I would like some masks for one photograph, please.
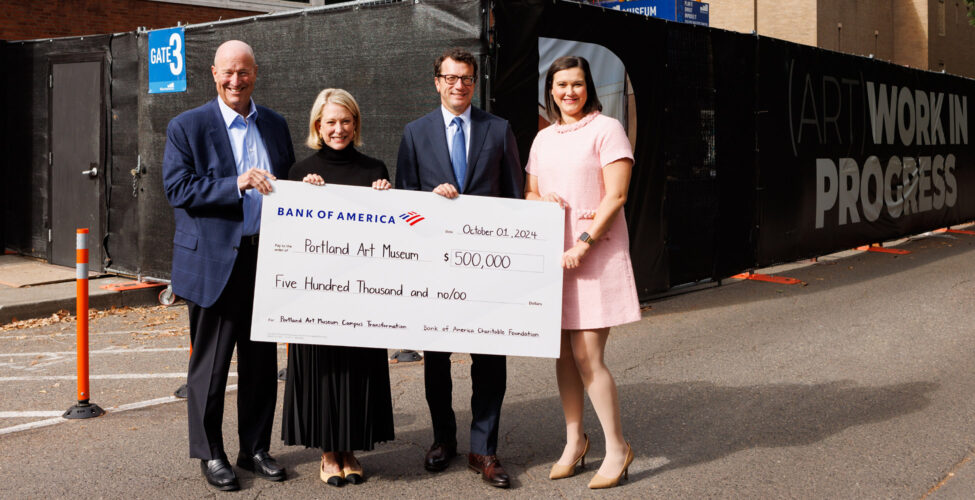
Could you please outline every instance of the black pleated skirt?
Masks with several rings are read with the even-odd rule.
[[[318,448],[325,452],[372,450],[375,443],[394,440],[394,430],[388,366],[385,349],[293,344],[289,346],[287,374],[282,421],[282,439],[287,444]]]

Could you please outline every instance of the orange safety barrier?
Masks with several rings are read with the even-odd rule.
[[[732,278],[752,280],[780,284],[792,285],[801,283],[801,280],[793,278],[747,272],[732,276]]]
[[[76,287],[77,359],[77,404],[69,408],[62,416],[68,419],[81,419],[97,417],[105,413],[98,405],[90,403],[88,343],[89,325],[89,310],[88,273],[89,252],[87,245],[87,236],[89,232],[88,228],[77,229],[76,246]]]
[[[168,286],[164,283],[132,281],[134,282],[116,283],[101,285],[99,288],[112,291],[121,291],[146,288],[159,287],[163,287]]]
[[[856,250],[872,252],[892,254],[899,255],[903,255],[910,254],[912,251],[900,249],[887,248],[875,245],[865,246],[857,247]]]

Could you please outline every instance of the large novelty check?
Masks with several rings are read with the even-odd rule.
[[[393,190],[385,191],[331,184],[321,187],[297,182],[275,181],[274,192],[264,198],[251,339],[265,341],[547,357],[559,357],[564,213],[556,204],[466,195],[450,200],[429,192]]]

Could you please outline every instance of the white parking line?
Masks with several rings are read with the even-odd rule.
[[[187,374],[184,370],[184,372],[158,373],[143,373],[96,375],[89,375],[89,380],[108,380],[131,379],[175,378],[186,378]],[[9,377],[0,377],[0,382],[25,381],[75,380],[77,375],[52,375],[50,376],[31,376]],[[237,377],[237,372],[230,372],[228,376]]]
[[[49,417],[60,416],[65,412],[61,411],[0,411],[0,418],[14,418],[37,417]]]
[[[142,353],[189,351],[188,347],[175,347],[171,348],[136,348],[132,349],[116,348],[112,348],[96,350],[90,350],[88,354],[119,354]],[[8,353],[0,354],[0,357],[55,357],[74,356],[78,353],[75,351],[64,351],[60,352],[43,352],[21,353]]]
[[[115,413],[148,407],[172,402],[181,400],[172,396],[139,402],[126,404],[106,409],[106,414]],[[16,432],[44,427],[59,424],[70,420],[59,417],[57,417],[4,428],[0,428],[0,435],[8,434]],[[237,384],[227,385],[227,392],[237,390]],[[57,412],[59,416],[64,412]]]
[[[188,330],[180,329],[168,329],[166,330],[130,330],[120,331],[98,332],[91,332],[90,336],[115,335],[140,334],[157,334],[180,333],[189,334]],[[74,331],[62,332],[47,334],[32,334],[22,333],[14,335],[4,335],[0,336],[0,340],[22,340],[26,337],[31,336],[36,336],[37,338],[52,337],[75,336],[78,334]]]
[[[0,429],[0,435],[26,430],[38,428],[58,424],[67,420],[59,417],[50,419],[32,422],[15,426]]]

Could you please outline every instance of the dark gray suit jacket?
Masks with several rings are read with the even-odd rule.
[[[439,107],[432,112],[410,123],[405,127],[398,154],[396,169],[396,189],[431,191],[440,184],[450,183],[457,187],[459,192],[466,194],[512,198],[523,198],[524,178],[514,136],[509,123],[505,120],[473,107],[471,109],[470,144],[465,186],[459,186],[451,166],[442,111]]]

